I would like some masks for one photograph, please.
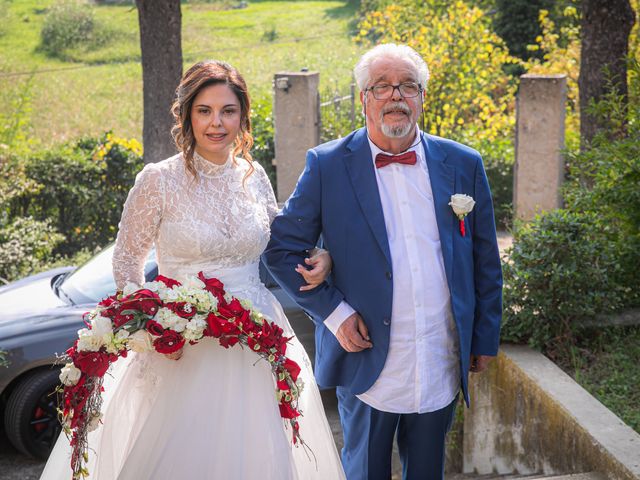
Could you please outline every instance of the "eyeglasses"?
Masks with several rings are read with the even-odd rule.
[[[422,87],[414,82],[407,82],[396,85],[384,84],[376,85],[365,90],[365,91],[371,91],[375,99],[380,100],[385,100],[391,98],[395,90],[397,89],[403,98],[412,98],[418,96],[422,91]]]

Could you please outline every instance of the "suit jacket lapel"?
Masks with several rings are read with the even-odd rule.
[[[354,134],[354,136],[347,146],[348,151],[344,158],[344,162],[361,208],[375,238],[386,258],[389,266],[391,266],[391,259],[384,217],[370,149],[367,139],[366,129],[362,128]]]
[[[422,138],[433,196],[436,216],[446,274],[451,288],[453,260],[453,236],[456,230],[457,219],[449,205],[451,195],[455,192],[455,167],[445,163],[446,154],[440,146],[428,135],[423,134]]]

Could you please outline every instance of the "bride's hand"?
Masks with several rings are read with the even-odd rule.
[[[305,259],[305,264],[311,267],[309,270],[300,264],[294,269],[303,277],[307,284],[300,287],[300,291],[305,291],[312,290],[325,281],[331,272],[332,264],[331,256],[327,250],[315,248],[311,252],[311,256]]]
[[[177,351],[170,354],[165,354],[166,357],[173,360],[178,360],[182,357],[183,353],[183,348],[181,348],[181,349]]]

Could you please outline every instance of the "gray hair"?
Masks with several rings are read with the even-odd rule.
[[[391,57],[408,60],[415,65],[418,75],[418,82],[425,90],[429,79],[429,71],[425,62],[419,54],[412,48],[406,45],[401,45],[389,43],[378,45],[366,52],[359,60],[354,69],[354,73],[356,81],[360,90],[364,91],[367,87],[370,80],[370,65],[377,59],[383,57]]]

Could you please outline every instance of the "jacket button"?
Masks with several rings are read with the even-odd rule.
[[[388,318],[386,318],[383,320],[383,324],[386,326],[389,326],[391,322],[392,321]]]
[[[385,274],[386,278],[390,280],[392,279],[392,273],[388,271]]]

